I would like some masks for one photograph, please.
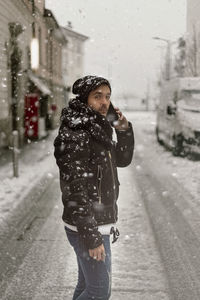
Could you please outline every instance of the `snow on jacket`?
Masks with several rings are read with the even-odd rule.
[[[134,146],[134,136],[131,122],[129,122],[129,128],[125,131],[120,131],[116,130],[117,138],[117,142],[112,140],[113,129],[105,117],[77,99],[71,99],[68,106],[62,110],[61,119],[61,123],[58,134],[54,142],[55,149],[54,154],[60,173],[60,185],[64,209],[62,218],[64,222],[76,226],[80,236],[88,249],[93,249],[102,244],[102,238],[101,234],[98,230],[98,225],[108,224],[117,222],[118,214],[117,201],[119,193],[119,182],[117,172],[117,167],[125,167],[129,165],[132,159]]]

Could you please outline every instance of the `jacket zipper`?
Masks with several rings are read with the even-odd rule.
[[[114,174],[113,167],[111,159],[111,151],[108,151],[109,158],[111,170],[112,176],[113,185],[114,197],[114,201],[113,205],[114,217],[116,214],[115,206],[116,196],[116,192],[115,185]]]
[[[108,151],[109,156],[110,168],[111,166],[112,180],[113,183],[114,195],[116,201],[116,190],[115,187],[116,189],[115,185],[114,174],[113,167],[111,159],[111,153],[112,152]]]
[[[97,176],[98,180],[97,191],[98,193],[99,205],[102,201],[101,192],[101,188],[102,174],[102,169],[100,165],[98,165],[98,172]]]

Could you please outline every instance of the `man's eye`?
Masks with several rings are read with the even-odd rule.
[[[96,99],[100,99],[101,96],[100,95],[96,95],[95,98]]]
[[[110,98],[110,96],[106,96],[106,99],[109,100]]]

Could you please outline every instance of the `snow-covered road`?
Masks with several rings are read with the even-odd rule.
[[[135,161],[136,165],[136,182],[148,215],[153,231],[158,249],[159,249],[170,287],[170,298],[183,300],[192,299],[200,300],[200,257],[199,253],[200,241],[200,218],[199,201],[200,191],[199,187],[200,169],[199,161],[191,161],[185,158],[173,157],[171,152],[167,151],[161,146],[157,144],[155,136],[155,115],[142,113],[136,115],[130,114],[129,117],[135,125],[136,141]]]
[[[111,299],[120,300],[124,299],[137,300],[200,299],[199,284],[200,280],[199,276],[200,272],[199,241],[200,235],[198,203],[199,193],[198,179],[199,173],[199,162],[190,161],[182,158],[176,158],[157,143],[154,133],[155,123],[155,113],[125,113],[128,119],[132,121],[135,132],[136,143],[135,156],[133,162],[129,167],[119,170],[120,187],[119,208],[119,222],[118,226],[121,234],[118,242],[112,245],[113,265],[113,291]],[[30,211],[26,211],[26,219],[21,215],[16,222],[15,230],[1,235],[1,275],[3,280],[0,287],[0,299],[20,300],[27,299],[42,300],[49,299],[70,300],[76,280],[76,263],[74,254],[66,239],[61,220],[62,207],[59,188],[58,175],[54,160],[48,153],[52,142],[52,137],[46,144],[47,158],[42,154],[43,159],[37,160],[37,174],[41,173],[49,179],[48,188],[39,195],[36,203]],[[9,204],[13,201],[20,201],[20,197],[14,199],[16,193],[12,191]],[[10,218],[10,214],[4,215],[4,220]],[[26,187],[22,179],[23,189],[25,193]],[[51,174],[48,166],[56,173]],[[22,172],[26,172],[25,164]],[[37,152],[32,151],[36,157]]]

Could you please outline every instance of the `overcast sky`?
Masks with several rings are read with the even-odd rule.
[[[108,78],[112,78],[112,85],[115,93],[132,93],[143,96],[146,92],[147,82],[150,82],[151,93],[154,94],[155,88],[155,82],[158,75],[161,60],[162,48],[166,43],[152,39],[153,35],[172,40],[175,40],[184,34],[186,30],[186,0],[86,0],[46,0],[46,7],[52,10],[60,25],[65,26],[69,20],[72,22],[73,29],[90,37],[90,39],[85,44],[85,74],[92,74],[104,76]]]

